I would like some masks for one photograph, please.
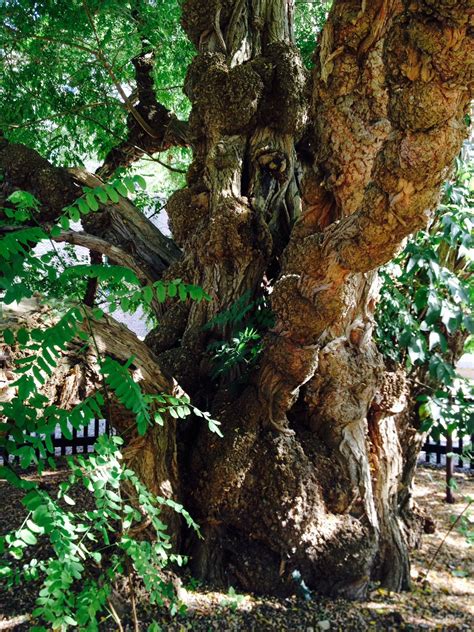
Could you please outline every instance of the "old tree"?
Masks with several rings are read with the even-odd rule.
[[[182,502],[202,528],[203,540],[191,536],[174,514],[167,517],[178,547],[190,555],[195,575],[250,590],[281,594],[294,590],[293,573],[298,570],[308,587],[329,595],[362,596],[371,578],[396,591],[409,586],[409,550],[419,535],[420,523],[409,492],[421,439],[409,410],[403,371],[387,370],[371,336],[379,286],[377,270],[400,250],[406,237],[426,225],[467,131],[473,57],[471,0],[335,0],[324,23],[326,3],[295,3],[291,0],[159,0],[47,2],[3,2],[0,168],[4,211],[15,206],[15,191],[27,191],[38,200],[34,225],[48,228],[85,193],[93,212],[82,214],[82,227],[52,231],[53,239],[87,247],[95,264],[103,260],[132,269],[144,286],[175,279],[202,288],[212,300],[148,301],[158,323],[143,342],[108,316],[92,322],[97,344],[86,353],[69,348],[45,389],[50,400],[67,408],[98,388],[97,356],[104,353],[123,363],[133,354],[131,371],[145,393],[187,393],[192,403],[221,423],[222,437],[210,432],[197,415],[178,423],[172,418],[139,434],[132,413],[114,399],[107,408],[111,423],[125,436],[124,457],[150,489]],[[165,236],[125,194],[96,199],[90,193],[113,179],[117,168],[133,169],[142,159],[193,151],[185,182],[165,203],[173,239]],[[259,329],[263,342],[245,362],[215,362],[235,338],[232,317]],[[84,303],[100,302],[95,275],[89,274]],[[100,162],[95,175],[76,165],[87,158]],[[11,213],[3,216],[4,233],[12,230]]]

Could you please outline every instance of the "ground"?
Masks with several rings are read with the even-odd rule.
[[[456,472],[458,488],[455,505],[447,505],[444,501],[444,472],[436,468],[420,467],[416,479],[416,496],[418,502],[436,522],[436,533],[425,535],[422,547],[413,552],[413,591],[400,594],[388,593],[374,586],[367,600],[362,602],[313,598],[274,599],[239,593],[231,589],[228,594],[213,591],[210,587],[202,586],[190,577],[183,577],[179,596],[187,608],[186,614],[175,618],[153,610],[144,599],[138,612],[143,632],[153,620],[157,621],[163,631],[180,632],[187,630],[252,632],[290,630],[308,632],[327,630],[357,631],[366,630],[474,630],[474,559],[465,538],[456,527],[451,530],[439,552],[426,580],[416,581],[424,574],[434,553],[452,525],[452,516],[457,516],[466,505],[466,495],[474,496],[474,478],[467,473]],[[29,630],[33,624],[28,615],[34,607],[34,585],[26,585],[0,593],[0,630],[14,629],[18,632]],[[0,496],[4,510],[0,517],[0,534],[21,524],[23,512],[18,493],[0,481]],[[42,484],[51,491],[65,475],[61,473],[42,476]],[[115,630],[116,626],[109,618],[101,624],[100,630]],[[124,610],[123,618],[124,630],[132,630]]]

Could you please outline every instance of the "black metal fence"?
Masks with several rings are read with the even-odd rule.
[[[452,439],[452,447],[444,437],[436,441],[432,437],[428,437],[424,445],[421,453],[419,462],[424,463],[442,466],[446,465],[446,455],[450,453],[455,454],[454,461],[454,465],[460,468],[474,470],[474,458],[470,459],[462,456],[467,445],[471,444],[470,456],[474,456],[472,448],[474,445],[474,434],[470,437],[466,436]]]
[[[92,452],[94,443],[100,435],[109,433],[110,428],[109,421],[101,419],[97,419],[90,422],[90,424],[79,430],[74,429],[71,425],[70,430],[71,435],[68,439],[57,425],[54,435],[51,438],[54,449],[54,456],[61,456]],[[0,447],[0,464],[8,462],[13,463],[17,459],[12,455],[6,455],[4,448]]]
[[[71,438],[66,437],[58,426],[52,439],[55,456],[60,456],[92,452],[94,443],[100,435],[108,433],[110,429],[108,420],[94,420],[86,427],[78,431],[71,427]],[[455,453],[454,465],[460,468],[474,470],[474,460],[462,456],[467,443],[474,445],[474,434],[470,437],[461,437],[452,441],[452,447],[448,446],[445,438],[435,441],[432,437],[428,437],[420,454],[419,463],[424,463],[442,466],[446,465],[446,454]],[[0,446],[0,463],[15,461],[11,454],[8,459],[4,451]],[[474,456],[472,449],[469,456]]]

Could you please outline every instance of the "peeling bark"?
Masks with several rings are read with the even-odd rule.
[[[168,472],[174,490],[200,523],[206,540],[185,542],[198,575],[255,591],[287,594],[295,590],[294,571],[299,571],[307,586],[326,594],[362,598],[371,578],[394,590],[409,587],[409,548],[418,538],[420,522],[413,511],[410,488],[421,438],[411,417],[409,395],[403,376],[387,372],[372,339],[373,316],[378,294],[377,268],[395,255],[406,237],[426,224],[467,128],[463,119],[472,89],[472,41],[468,1],[336,0],[320,39],[312,78],[307,77],[292,39],[292,1],[185,0],[181,23],[198,51],[186,76],[185,90],[193,105],[186,136],[194,151],[186,187],[170,196],[168,210],[173,236],[183,256],[163,255],[164,242],[125,199],[95,216],[86,230],[132,256],[144,274],[174,276],[202,286],[214,300],[195,304],[167,305],[159,328],[150,334],[140,351],[150,387],[178,388],[162,378],[163,371],[173,375],[198,403],[202,402],[222,424],[224,439],[209,434],[194,421],[154,440],[131,438],[130,455],[144,479],[156,486]],[[277,321],[267,335],[258,366],[237,389],[230,379],[212,380],[207,345],[216,333],[203,326],[247,292],[256,299],[264,293],[263,284],[272,285],[271,304]],[[38,159],[27,183],[45,204]],[[44,167],[69,196],[76,194],[71,178]],[[145,72],[140,100],[154,99],[141,59],[136,70]],[[128,357],[132,340],[112,327]],[[98,184],[100,180],[78,173],[76,181]],[[20,186],[9,171],[8,186]]]
[[[298,568],[307,584],[325,593],[357,597],[363,595],[372,576],[394,590],[409,586],[408,529],[407,494],[398,492],[401,481],[409,489],[414,468],[403,464],[402,433],[390,408],[373,411],[373,402],[384,399],[383,363],[371,340],[374,309],[378,291],[376,268],[394,256],[406,236],[425,225],[438,198],[440,186],[467,130],[463,121],[469,97],[466,50],[471,46],[462,7],[445,7],[441,18],[423,3],[377,2],[370,5],[344,1],[336,2],[322,36],[313,82],[314,159],[313,172],[304,164],[301,215],[297,203],[289,243],[279,261],[281,271],[270,300],[278,320],[269,334],[254,385],[237,401],[216,409],[225,421],[225,438],[221,444],[204,439],[199,454],[214,455],[204,465],[197,454],[192,466],[201,483],[190,493],[196,508],[207,520],[209,539],[199,550],[198,567],[203,574],[222,579],[222,569],[249,589],[291,591],[291,573]],[[218,103],[230,106],[221,88],[218,102],[213,103],[210,94],[216,94],[212,81],[225,86],[225,76],[240,72],[229,52],[237,49],[226,29],[230,13],[218,20],[224,47],[218,34],[211,29],[199,43],[212,42],[213,54],[201,52],[191,72],[200,75],[199,89],[188,93],[197,102],[192,114],[207,126],[206,149],[197,150],[192,183],[209,193],[209,208],[217,197],[208,182],[210,145],[222,130],[233,135],[259,121],[259,81],[240,111],[224,119]],[[213,180],[214,187],[236,196],[243,169],[242,144],[233,142],[232,169],[225,181]],[[184,15],[190,36],[196,38],[195,29],[214,9],[210,6],[198,13],[195,4],[187,3]],[[266,63],[271,59],[270,48],[249,30],[245,51],[258,50]],[[288,150],[284,156],[297,178],[298,167]],[[283,140],[287,125],[283,116],[276,127]],[[322,475],[322,463],[335,474],[330,481]],[[287,45],[285,28],[276,29],[282,39],[281,49]],[[199,106],[205,92],[206,115],[199,116]],[[218,285],[220,305],[227,295]],[[184,241],[184,253],[197,249]],[[255,63],[251,59],[244,66],[247,74]],[[275,252],[275,235],[266,268]],[[271,226],[265,206],[262,218]],[[417,448],[416,432],[409,443]],[[262,30],[272,32],[263,19]],[[294,139],[301,127],[290,130]]]

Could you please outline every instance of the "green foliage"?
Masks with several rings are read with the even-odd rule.
[[[92,157],[102,160],[110,149],[127,136],[126,118],[127,113],[118,95],[114,79],[124,87],[134,84],[134,67],[130,60],[142,50],[142,44],[159,52],[153,75],[158,100],[182,117],[188,114],[189,104],[182,90],[185,71],[194,51],[180,27],[180,0],[153,2],[144,0],[128,3],[118,0],[75,2],[65,1],[33,3],[29,0],[3,2],[0,39],[3,61],[2,81],[0,87],[0,109],[3,115],[2,126],[12,141],[25,143],[54,161],[69,164],[79,164]],[[113,78],[104,61],[108,62],[113,72]]]
[[[261,344],[262,336],[257,330],[250,327],[246,327],[238,332],[228,341],[219,341],[211,343],[207,349],[212,353],[214,365],[212,376],[214,378],[226,373],[239,364],[252,365],[258,357],[262,348]]]
[[[211,300],[201,287],[183,283],[180,278],[165,282],[160,280],[143,286],[135,272],[123,266],[105,265],[91,265],[79,262],[77,257],[70,254],[59,253],[52,239],[60,235],[62,230],[69,230],[71,221],[79,221],[81,217],[99,209],[99,204],[118,201],[119,194],[125,194],[147,185],[140,175],[121,179],[94,189],[83,187],[84,193],[74,204],[66,208],[56,224],[47,232],[41,227],[23,227],[24,223],[34,220],[34,213],[39,204],[35,197],[23,191],[17,191],[7,199],[12,206],[4,209],[14,222],[12,226],[8,223],[8,232],[0,240],[0,257],[3,275],[0,279],[0,291],[4,290],[3,302],[7,304],[31,297],[35,290],[58,300],[63,296],[63,304],[69,303],[71,296],[82,297],[85,290],[85,279],[97,278],[100,283],[101,297],[100,305],[112,313],[119,307],[124,311],[133,313],[140,307],[151,317],[152,302],[163,303],[166,299],[193,300]],[[32,249],[44,242],[50,242],[50,250],[38,257]],[[0,220],[0,232],[3,225]]]
[[[8,216],[9,229],[1,241],[2,273],[0,296],[6,304],[32,295],[31,277],[46,278],[51,282],[42,287],[44,299],[54,297],[57,313],[54,322],[32,329],[3,329],[2,340],[15,351],[16,396],[0,404],[0,413],[3,417],[0,447],[19,460],[20,469],[35,467],[40,473],[46,464],[55,468],[53,435],[58,424],[65,438],[72,438],[72,430],[86,427],[91,420],[105,417],[111,395],[135,415],[138,434],[143,435],[154,424],[164,425],[167,414],[181,420],[193,414],[206,422],[210,430],[222,436],[218,422],[192,404],[187,396],[176,397],[165,393],[143,393],[134,374],[133,357],[123,364],[108,356],[97,358],[103,379],[95,392],[68,410],[51,403],[42,390],[55,371],[62,356],[73,342],[77,356],[91,348],[97,350],[94,332],[94,321],[105,317],[102,309],[87,310],[82,303],[84,279],[96,278],[105,295],[104,304],[112,310],[118,303],[125,310],[167,300],[210,300],[201,288],[176,280],[143,284],[134,271],[122,266],[77,264],[70,266],[56,248],[38,258],[31,247],[52,238],[83,215],[97,210],[99,203],[112,202],[145,183],[137,176],[92,190],[84,189],[84,196],[64,211],[59,223],[48,232],[38,227],[24,227],[24,222],[32,222],[38,205],[34,197],[19,191],[9,198]],[[23,503],[28,513],[20,529],[0,537],[0,578],[10,586],[33,580],[42,580],[33,617],[40,625],[35,630],[71,628],[99,630],[101,621],[111,609],[110,600],[116,575],[134,570],[153,603],[168,606],[173,613],[180,610],[173,588],[161,571],[171,562],[181,565],[186,559],[171,552],[170,538],[160,517],[163,506],[171,508],[182,516],[190,528],[199,532],[198,527],[184,507],[171,499],[153,495],[133,471],[124,465],[120,449],[122,438],[102,435],[94,446],[95,454],[68,459],[71,474],[60,485],[56,499],[35,483],[25,480],[7,465],[0,467],[0,476],[25,492]],[[94,498],[94,510],[77,510],[74,497],[78,485],[84,485]],[[19,568],[17,562],[24,559],[26,550],[47,543],[53,554],[41,561],[32,556]],[[149,540],[135,537],[135,531],[148,521],[155,537]]]
[[[165,504],[182,514],[189,526],[198,531],[198,527],[180,504],[151,494],[134,473],[123,465],[120,447],[122,440],[118,437],[101,436],[95,447],[95,454],[88,457],[79,456],[68,459],[72,474],[60,486],[57,498],[50,497],[47,492],[34,485],[22,501],[29,513],[21,528],[0,538],[0,551],[18,559],[22,559],[25,549],[47,539],[55,554],[48,559],[40,561],[34,559],[26,564],[21,571],[16,570],[4,559],[0,568],[0,572],[7,584],[13,586],[25,580],[44,579],[33,616],[48,623],[53,629],[77,625],[82,629],[98,630],[99,613],[108,609],[108,602],[117,573],[122,572],[129,561],[148,592],[152,603],[172,605],[175,610],[179,607],[171,584],[163,579],[161,571],[170,561],[182,565],[186,559],[171,552],[170,538],[160,517],[161,506]],[[84,485],[94,498],[95,509],[74,511],[63,506],[74,506],[74,488],[79,484]],[[131,534],[147,520],[155,533],[152,542],[138,540]],[[122,490],[131,488],[135,491],[136,503]]]
[[[274,318],[264,297],[254,301],[250,301],[250,295],[247,291],[227,309],[219,313],[205,325],[205,329],[213,329],[218,333],[225,335],[225,339],[215,340],[208,345],[208,351],[212,359],[213,365],[212,375],[214,379],[228,374],[235,368],[244,373],[255,364],[261,352],[264,333],[274,324]]]
[[[238,608],[245,600],[245,596],[241,594],[237,593],[233,586],[230,586],[228,590],[227,597],[220,602],[223,607],[229,608],[232,612],[236,612]]]
[[[388,359],[404,364],[415,378],[421,368],[427,373],[430,384],[419,397],[421,404],[419,412],[423,423],[422,429],[427,430],[434,424],[433,433],[450,433],[456,429],[469,434],[474,432],[474,395],[471,383],[458,378],[453,363],[456,345],[474,331],[473,309],[474,285],[472,272],[473,220],[472,206],[474,185],[474,166],[458,163],[455,179],[446,185],[443,201],[429,230],[418,233],[395,260],[381,271],[383,285],[377,313],[377,338],[379,347]]]
[[[332,4],[332,0],[318,0],[314,1],[302,0],[297,0],[295,4],[295,33],[296,41],[306,67],[311,68],[313,65],[313,55],[317,38],[326,21],[328,12]]]
[[[222,436],[219,427],[220,423],[210,417],[209,413],[202,411],[190,403],[189,397],[185,395],[178,397],[164,393],[156,394],[143,394],[140,388],[131,376],[128,370],[135,358],[130,358],[126,364],[122,365],[110,357],[106,357],[102,363],[101,370],[105,378],[105,382],[113,391],[122,404],[136,415],[138,433],[143,436],[153,423],[163,426],[164,422],[163,414],[167,413],[176,419],[184,419],[192,413],[197,416],[203,418],[207,423],[210,431]]]

